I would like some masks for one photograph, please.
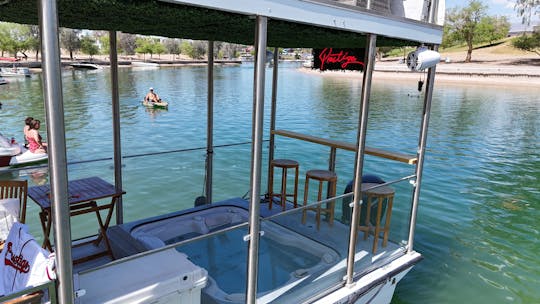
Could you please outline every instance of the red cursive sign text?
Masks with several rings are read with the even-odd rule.
[[[325,48],[320,52],[319,58],[321,62],[320,69],[324,71],[324,66],[327,62],[328,64],[335,63],[341,63],[341,68],[345,69],[348,65],[353,64],[358,64],[364,67],[364,63],[356,58],[356,56],[351,55],[347,52],[342,50],[337,53],[332,53],[332,48]]]

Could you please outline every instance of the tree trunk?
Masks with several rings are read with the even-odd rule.
[[[467,63],[471,62],[472,52],[473,48],[472,41],[470,44],[468,41],[467,46],[468,44],[467,54],[465,60],[466,64]]]
[[[70,60],[73,61],[73,51],[70,51]]]

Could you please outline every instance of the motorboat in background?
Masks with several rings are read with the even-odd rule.
[[[81,62],[75,62],[70,64],[70,66],[76,69],[87,69],[91,70],[102,69],[102,67],[94,63],[90,62],[83,61]]]
[[[9,82],[0,76],[0,85],[6,84]]]
[[[34,153],[27,149],[23,145],[16,143],[14,139],[9,139],[4,136],[0,133],[0,168],[12,166],[21,166],[40,162],[48,160],[48,153]]]
[[[31,73],[28,67],[18,67],[14,66],[12,67],[0,67],[0,76],[3,77],[31,77]],[[0,80],[0,85],[1,83],[1,78]]]
[[[159,64],[157,63],[152,62],[138,61],[132,61],[131,64],[131,66],[136,67],[159,67]]]

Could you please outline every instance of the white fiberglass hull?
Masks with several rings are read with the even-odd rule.
[[[11,166],[15,166],[20,165],[37,162],[43,161],[48,159],[48,154],[46,153],[33,153],[28,150],[24,149],[25,151],[22,153],[12,157],[9,164]]]
[[[365,303],[376,304],[386,304],[390,303],[398,282],[411,270],[414,265],[422,259],[421,253],[413,252],[404,255],[385,265],[384,267],[380,267],[368,274],[361,277],[349,286],[345,286],[323,297],[312,302],[315,304],[340,303],[350,303],[361,304]]]

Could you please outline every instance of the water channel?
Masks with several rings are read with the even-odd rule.
[[[540,249],[538,221],[540,217],[540,88],[437,83],[435,88],[415,244],[415,249],[424,255],[424,260],[413,269],[397,287],[394,303],[540,303]],[[204,179],[204,148],[206,129],[206,68],[198,66],[150,69],[144,68],[121,68],[119,77],[121,110],[122,152],[124,156],[125,222],[190,207],[195,197],[202,195]],[[279,73],[277,128],[351,142],[355,141],[361,77],[327,77],[301,72],[298,65],[284,63]],[[69,167],[69,179],[95,175],[112,180],[112,129],[110,97],[110,70],[105,69],[94,71],[63,71],[63,88],[68,161],[77,163]],[[253,65],[218,66],[215,71],[215,143],[216,147],[214,174],[214,201],[242,195],[249,190],[250,144],[230,145],[250,142]],[[373,86],[367,145],[414,155],[416,149],[422,99],[417,97],[416,81],[375,81]],[[0,87],[0,133],[21,141],[24,119],[29,116],[45,121],[40,74],[34,74],[31,78],[16,80]],[[328,153],[314,153],[312,145],[305,143],[293,150],[281,148],[278,141],[277,154],[286,157],[303,159],[306,167],[326,165]],[[389,173],[380,159],[367,156],[365,170],[389,179],[408,174],[412,167],[404,165]],[[0,172],[0,179],[26,178],[33,185],[49,182],[47,169]],[[141,100],[151,85],[170,105],[168,110],[148,109],[141,106]],[[353,165],[353,153],[339,152],[337,170],[350,170]],[[36,207],[29,203],[30,231],[37,236],[41,234]],[[74,237],[95,228],[83,219],[72,221]],[[268,70],[265,115],[265,127],[269,124],[271,70]],[[337,193],[343,193],[348,178],[343,178]],[[161,153],[185,149],[189,152]],[[45,122],[40,133],[46,135]]]

